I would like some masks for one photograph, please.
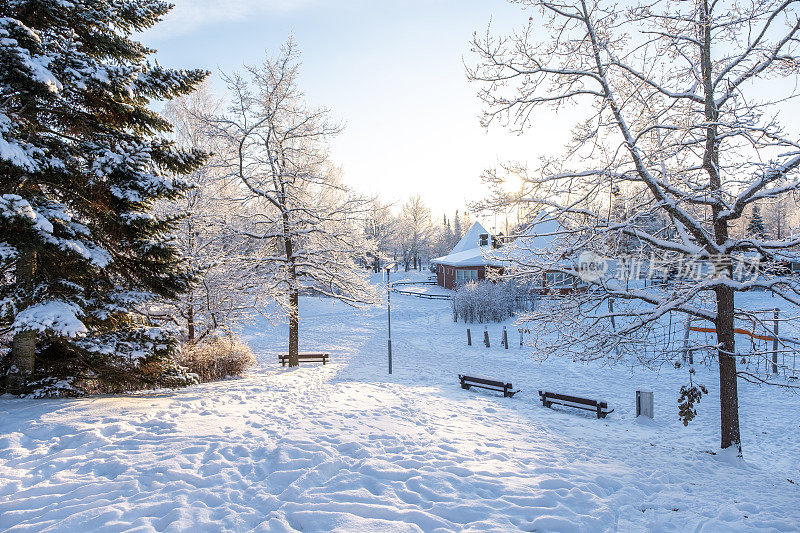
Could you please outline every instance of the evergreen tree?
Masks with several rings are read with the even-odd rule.
[[[756,203],[752,208],[752,214],[747,227],[747,235],[761,240],[767,239],[767,234],[764,221],[760,212],[760,207]]]
[[[453,227],[454,239],[456,243],[463,237],[463,232],[460,217],[457,209],[453,221]]]
[[[172,7],[162,0],[6,0],[0,2],[0,333],[13,336],[7,383],[9,392],[24,392],[31,379],[51,376],[98,377],[108,383],[128,383],[136,377],[162,383],[171,372],[169,355],[174,344],[173,336],[150,317],[156,299],[173,297],[187,289],[192,276],[183,267],[169,235],[177,219],[153,216],[154,201],[179,197],[190,185],[180,178],[203,163],[204,153],[179,150],[162,136],[171,129],[168,122],[149,108],[150,102],[186,94],[208,75],[205,71],[166,70],[147,60],[152,51],[130,37],[156,24]]]

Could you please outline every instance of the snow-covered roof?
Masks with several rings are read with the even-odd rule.
[[[460,267],[495,266],[502,266],[504,262],[493,257],[493,250],[491,246],[477,246],[473,248],[454,253],[438,258],[432,260],[432,262],[449,266]]]
[[[459,267],[486,266],[500,266],[499,262],[491,260],[490,254],[492,250],[491,244],[484,246],[480,246],[481,235],[490,235],[489,231],[484,228],[480,223],[476,221],[454,247],[449,254],[432,260],[432,262],[449,266]]]
[[[529,251],[533,251],[542,253],[552,249],[557,240],[563,231],[561,224],[547,212],[543,212],[536,216],[534,220],[520,235],[512,244]]]
[[[432,262],[449,266],[460,267],[495,266],[501,266],[501,262],[491,259],[491,239],[489,239],[489,244],[485,246],[480,246],[480,235],[491,235],[477,220],[456,245],[448,255],[431,260]]]
[[[449,255],[451,255],[468,250],[474,249],[479,247],[481,234],[489,235],[489,233],[480,223],[476,221],[451,251]]]
[[[533,255],[542,255],[552,250],[562,228],[558,221],[544,211],[518,236],[516,240],[498,249],[492,248],[491,242],[485,246],[480,246],[480,234],[490,234],[480,223],[476,222],[448,255],[434,259],[433,263],[457,267],[495,266],[499,267],[508,265],[509,261],[522,261]]]

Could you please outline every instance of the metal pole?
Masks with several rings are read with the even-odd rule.
[[[388,368],[389,374],[392,374],[392,352],[391,329],[391,313],[390,294],[391,292],[389,278],[390,280],[390,271],[391,270],[387,269],[387,307],[388,329]]]
[[[777,375],[778,371],[778,346],[779,324],[779,308],[775,308],[774,311],[773,351],[772,356],[772,373]]]

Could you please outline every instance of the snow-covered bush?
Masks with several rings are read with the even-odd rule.
[[[31,398],[46,398],[79,397],[85,394],[84,390],[74,385],[75,379],[72,377],[63,378],[47,377],[40,380],[27,383],[28,392],[23,396]]]
[[[199,383],[200,378],[177,363],[172,353],[178,349],[162,343],[173,338],[169,337],[163,338],[144,335],[136,342],[119,342],[110,344],[101,352],[80,348],[79,344],[68,344],[55,339],[49,339],[37,346],[34,370],[28,373],[23,387],[13,391],[23,397],[36,398],[74,397],[95,394],[111,394],[146,389],[183,387]],[[22,372],[14,365],[5,339],[0,338],[0,393],[9,392],[9,384]]]
[[[500,282],[482,281],[478,282],[470,281],[457,289],[452,300],[453,318],[456,322],[459,318],[464,322],[499,322],[513,316],[515,312],[525,309],[529,302],[528,292],[523,287],[512,282]]]
[[[237,338],[233,337],[222,337],[214,336],[207,339],[200,344],[184,346],[178,359],[179,363],[193,373],[197,375],[202,382],[213,381],[227,377],[241,375],[247,368],[256,364],[256,359],[249,346]]]

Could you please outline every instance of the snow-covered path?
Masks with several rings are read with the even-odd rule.
[[[716,449],[718,412],[712,370],[698,372],[712,394],[700,405],[700,416],[686,429],[676,421],[677,390],[686,371],[664,370],[659,374],[619,367],[584,366],[553,359],[540,366],[528,359],[524,349],[466,347],[463,325],[451,323],[446,303],[393,296],[394,375],[386,374],[385,316],[381,310],[357,312],[326,300],[304,298],[304,348],[327,348],[334,362],[288,370],[277,365],[274,354],[283,346],[283,329],[260,324],[247,333],[262,366],[244,378],[179,390],[80,400],[0,400],[0,531],[152,530],[237,531],[405,531],[466,530],[581,531],[654,529],[659,531],[796,530],[800,521],[800,399],[772,388],[742,387],[742,416],[747,464],[741,465],[706,452]],[[617,411],[602,422],[576,411],[542,409],[536,391],[539,387],[607,399]],[[479,373],[510,380],[523,391],[512,399],[459,389],[457,373]],[[639,385],[656,391],[656,422],[644,425],[632,419],[633,392]]]

